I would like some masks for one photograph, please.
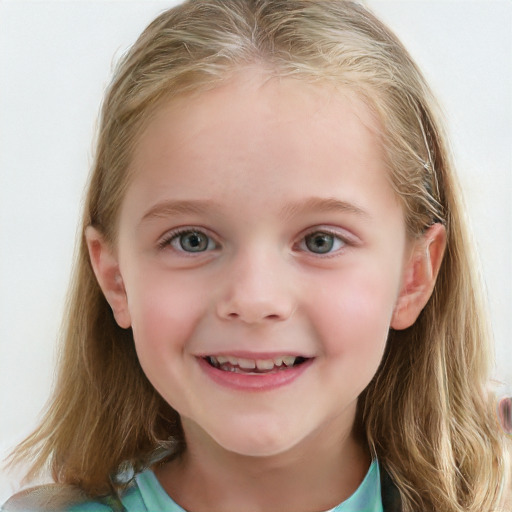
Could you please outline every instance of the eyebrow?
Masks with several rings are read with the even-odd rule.
[[[175,215],[202,214],[219,209],[219,204],[210,200],[164,200],[151,207],[142,217],[141,222],[156,218],[163,218]]]
[[[292,217],[302,213],[314,212],[323,213],[349,213],[368,220],[370,217],[369,213],[358,206],[352,203],[332,197],[328,198],[314,197],[310,197],[310,198],[286,205],[282,208],[281,213],[284,217]]]
[[[334,212],[349,213],[368,220],[371,216],[366,211],[352,203],[333,198],[310,197],[310,198],[287,204],[280,209],[280,215],[285,218],[291,218],[297,215],[310,212],[327,213]],[[141,223],[156,218],[164,218],[176,215],[194,215],[206,214],[221,210],[221,205],[215,201],[209,200],[163,200],[152,207],[142,216]]]

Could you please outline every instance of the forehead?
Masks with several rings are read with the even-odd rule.
[[[345,132],[349,128],[355,138],[363,132],[378,147],[382,145],[381,126],[377,116],[357,94],[347,87],[338,86],[325,80],[313,82],[303,78],[285,78],[272,75],[263,68],[256,66],[242,69],[225,82],[208,91],[201,90],[175,97],[163,104],[153,112],[136,144],[132,162],[132,169],[143,167],[157,154],[155,150],[167,145],[169,153],[175,148],[187,143],[193,138],[201,138],[201,143],[206,143],[210,139],[213,146],[222,135],[258,137],[258,128],[265,130],[271,129],[297,139],[312,140],[310,130],[299,130],[306,124],[319,128],[323,127],[326,132]],[[322,133],[316,133],[316,144],[320,141]],[[215,129],[220,129],[221,133],[215,133]],[[325,133],[326,139],[330,133]]]
[[[256,196],[270,203],[275,194],[291,200],[302,199],[307,191],[317,197],[342,197],[346,199],[378,183],[387,199],[393,194],[388,182],[379,121],[368,106],[353,92],[327,83],[312,83],[290,78],[271,78],[259,69],[249,69],[214,89],[173,99],[158,110],[137,142],[131,166],[134,182],[128,191],[128,198],[136,187],[138,201],[145,204],[170,197],[175,200],[212,199],[232,201],[234,197],[244,201]]]

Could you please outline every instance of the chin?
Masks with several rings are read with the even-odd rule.
[[[289,433],[279,425],[274,428],[260,428],[253,426],[248,429],[239,429],[235,432],[227,433],[223,431],[221,435],[213,437],[217,444],[227,451],[243,456],[252,457],[269,457],[281,454],[289,450],[300,443],[300,436]]]

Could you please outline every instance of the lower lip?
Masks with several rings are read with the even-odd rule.
[[[233,389],[245,391],[269,391],[292,383],[310,367],[314,359],[310,359],[299,365],[283,370],[279,370],[272,373],[252,374],[248,374],[225,371],[216,368],[212,366],[203,358],[198,358],[199,365],[205,374],[212,380],[218,384]]]

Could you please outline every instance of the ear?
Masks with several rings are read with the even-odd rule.
[[[85,230],[85,235],[92,267],[99,285],[102,290],[105,297],[112,309],[116,321],[121,328],[129,328],[131,323],[126,292],[119,268],[118,259],[111,245],[107,242],[102,234],[95,227],[89,226]]]
[[[403,280],[392,318],[391,327],[397,330],[405,329],[413,325],[432,294],[444,254],[446,243],[446,230],[442,224],[436,223],[429,228],[420,239],[414,241],[409,260],[404,269]]]

